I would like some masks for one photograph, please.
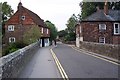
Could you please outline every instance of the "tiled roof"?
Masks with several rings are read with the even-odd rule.
[[[42,26],[43,27],[47,27],[45,23],[44,24],[44,20],[43,20],[35,13],[25,8],[28,13],[32,18],[34,22],[38,25]]]
[[[44,24],[44,20],[43,20],[35,13],[30,10],[29,10],[26,8],[22,6],[21,5],[22,8],[21,9],[25,10],[30,16],[36,24],[43,27],[47,27],[45,23]]]
[[[108,15],[105,14],[103,10],[100,10],[96,12],[89,16],[85,19],[82,21],[120,21],[120,10],[109,10]]]

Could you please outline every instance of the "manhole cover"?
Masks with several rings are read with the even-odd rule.
[[[49,60],[47,61],[51,61],[53,60]]]

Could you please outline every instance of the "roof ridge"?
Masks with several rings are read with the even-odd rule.
[[[38,25],[43,27],[47,27],[44,22],[44,20],[40,18],[37,14],[30,10],[22,6],[27,12],[35,23]]]
[[[104,10],[100,10],[95,12],[88,16],[84,19],[81,21],[120,21],[120,15],[119,17],[120,11],[120,10],[114,10],[110,9],[108,14],[107,16],[104,12]]]

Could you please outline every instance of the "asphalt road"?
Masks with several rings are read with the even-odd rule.
[[[118,78],[118,66],[109,62],[99,59],[83,53],[81,52],[79,52],[71,48],[71,47],[64,44],[58,44],[56,48],[53,49],[54,52],[62,65],[65,71],[69,78]]]

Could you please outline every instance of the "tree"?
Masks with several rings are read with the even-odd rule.
[[[68,40],[71,41],[75,40],[75,26],[78,21],[79,21],[77,16],[74,14],[69,18],[69,20],[67,22],[66,27],[67,25],[67,29],[66,30],[68,34],[67,34],[65,38],[67,38],[64,40]]]
[[[23,38],[23,43],[28,44],[34,43],[35,42],[41,37],[40,28],[37,26],[32,26],[29,30],[24,33]]]
[[[45,20],[45,22],[47,26],[50,30],[50,41],[55,40],[57,36],[57,29],[55,25],[51,22],[47,20],[46,22]]]
[[[68,35],[68,32],[66,30],[62,30],[58,32],[59,39],[62,41],[64,41],[66,35]]]
[[[84,2],[80,3],[80,5],[81,9],[82,7],[82,12],[81,10],[82,14],[81,12],[82,19],[83,19],[90,15],[96,11],[96,8],[98,5],[100,9],[103,9],[104,6],[104,2]],[[88,8],[88,6],[89,6],[89,7]]]
[[[14,12],[10,5],[8,4],[6,3],[8,2],[4,2],[2,3],[1,1],[0,6],[1,10],[0,8],[0,14],[2,14],[2,18],[1,22],[3,27],[2,28],[2,29],[3,35],[5,30],[4,29],[5,22],[12,16]],[[1,13],[1,11],[2,11],[2,12]]]
[[[67,33],[67,31],[63,30],[62,30],[58,32],[58,36],[60,37],[64,37]]]
[[[98,5],[100,9],[104,9],[104,3],[106,2],[82,2],[81,1],[80,6],[82,9],[81,13],[82,11],[81,15],[82,19],[84,19],[88,16],[95,12],[96,12],[97,9],[96,8]],[[120,0],[119,2],[108,2],[108,8],[110,9],[112,9],[117,10],[115,9],[120,10],[120,6],[119,8],[120,4]],[[89,7],[88,8],[88,6],[89,6]]]
[[[77,17],[75,15],[74,13],[69,19],[67,22],[66,27],[67,25],[68,33],[72,32],[73,34],[75,31],[75,26],[77,22]]]
[[[8,2],[3,2],[5,3],[0,3],[1,6],[2,4],[2,16],[3,22],[7,21],[9,17],[10,18],[12,16],[14,11],[13,10],[9,4],[6,3]]]

